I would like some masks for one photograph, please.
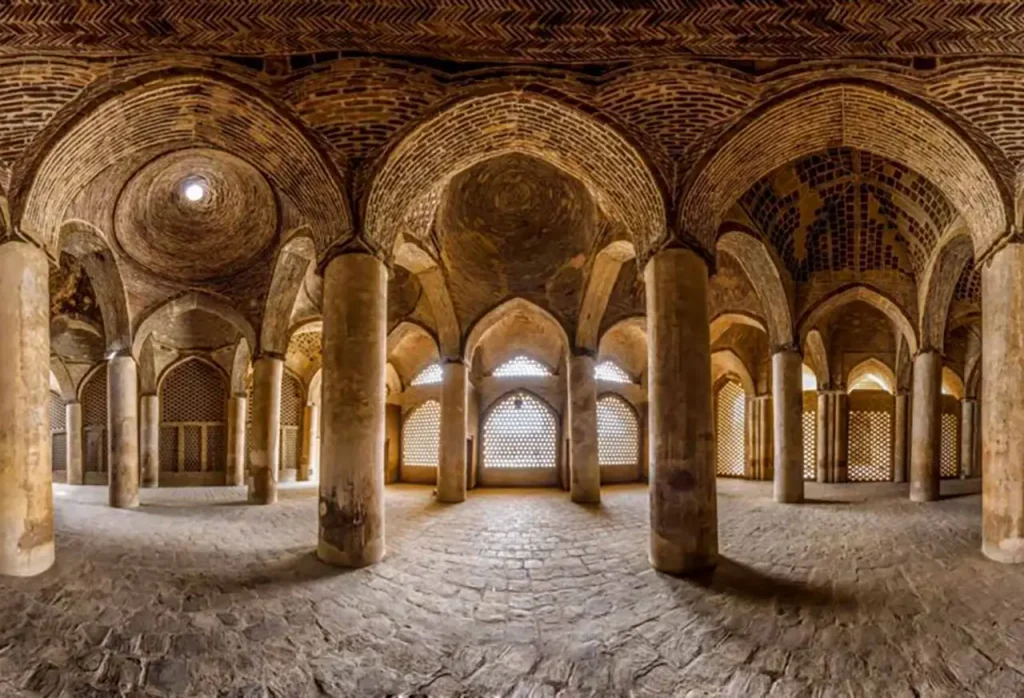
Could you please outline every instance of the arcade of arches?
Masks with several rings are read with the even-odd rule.
[[[606,54],[533,36],[521,54],[491,38],[470,45],[430,34],[404,44],[380,27],[349,47],[283,33],[275,50],[173,43],[182,27],[169,20],[167,45],[139,34],[126,47],[41,33],[0,56],[0,536],[1,684],[31,695],[78,695],[77,688],[201,695],[448,693],[532,695],[650,693],[799,694],[821,684],[860,695],[859,679],[920,694],[1024,692],[1013,649],[1019,621],[999,617],[1022,576],[1024,522],[1024,62],[978,45],[963,59],[929,45],[907,56],[881,38],[874,59],[845,60],[843,48],[777,58],[768,43],[697,45],[633,53],[621,32]],[[940,637],[942,671],[919,656],[880,657],[925,635]],[[156,597],[177,599],[166,610],[144,611]],[[123,611],[102,606],[129,588]],[[259,661],[239,657],[264,641]]]

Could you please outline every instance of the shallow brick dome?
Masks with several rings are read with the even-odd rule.
[[[131,178],[118,200],[115,216],[116,241],[134,261],[161,276],[195,281],[230,276],[244,269],[273,242],[277,226],[277,209],[272,189],[256,169],[241,159],[223,152],[209,149],[189,149],[168,154],[146,165]],[[194,200],[188,199],[189,186],[200,187],[192,193],[201,195]]]

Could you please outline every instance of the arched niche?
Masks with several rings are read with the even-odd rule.
[[[646,373],[648,357],[648,346],[646,318],[641,316],[635,316],[620,320],[606,330],[601,336],[598,348],[598,361],[612,360],[629,374],[642,380]]]
[[[739,383],[747,397],[752,397],[756,394],[755,385],[749,370],[742,360],[732,350],[721,350],[711,353],[712,379],[712,385],[717,387],[723,379],[732,379]]]
[[[439,362],[441,357],[438,345],[432,334],[419,324],[408,321],[402,321],[390,332],[387,339],[387,360],[394,368],[403,386],[408,386],[414,378],[427,366]]]
[[[153,310],[141,321],[135,334],[132,351],[137,361],[142,351],[142,345],[154,332],[165,331],[167,327],[173,326],[177,318],[189,313],[204,314],[233,328],[236,333],[235,341],[239,337],[244,339],[252,346],[256,346],[256,338],[254,328],[239,311],[220,299],[197,292],[186,292]]]
[[[941,377],[941,390],[943,394],[949,395],[958,400],[963,399],[965,392],[964,382],[956,372],[951,368],[947,366],[943,366]]]
[[[737,261],[758,294],[767,321],[763,329],[767,333],[772,350],[794,346],[792,304],[787,289],[792,283],[777,256],[760,240],[745,231],[729,230],[718,237],[717,250],[731,256]]]
[[[475,376],[489,376],[496,367],[518,354],[530,356],[562,373],[568,357],[569,341],[564,328],[552,315],[535,304],[522,298],[513,298],[497,306],[478,320],[473,326],[466,340],[465,351],[466,360]]]
[[[891,394],[895,394],[896,384],[896,377],[894,371],[883,362],[875,358],[869,358],[860,362],[849,371],[846,381],[847,392],[852,392],[858,390],[882,390]]]
[[[586,290],[579,315],[576,337],[577,348],[593,351],[597,349],[600,326],[613,290],[623,265],[634,259],[636,255],[634,246],[628,241],[618,240],[610,243],[599,251],[589,273]]]

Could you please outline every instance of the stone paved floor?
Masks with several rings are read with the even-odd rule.
[[[389,557],[374,568],[345,573],[323,567],[311,555],[316,536],[316,503],[312,489],[287,488],[276,507],[247,507],[241,489],[145,490],[139,512],[109,510],[103,489],[57,487],[58,562],[41,578],[0,581],[0,696],[51,695],[345,696],[414,693],[433,695],[705,695],[1007,696],[1024,694],[1024,570],[988,562],[979,554],[980,496],[952,496],[927,506],[911,504],[902,485],[807,487],[815,503],[786,507],[770,502],[770,483],[719,481],[722,564],[711,584],[675,579],[652,572],[646,561],[646,491],[638,486],[606,487],[601,509],[575,507],[560,491],[475,491],[463,505],[445,507],[432,503],[430,488],[397,485],[387,491]],[[978,492],[978,483],[943,483],[948,493]]]

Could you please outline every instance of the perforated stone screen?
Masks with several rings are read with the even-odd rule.
[[[959,476],[959,440],[958,436],[959,426],[958,415],[944,411],[941,416],[940,478],[954,478]]]
[[[852,482],[884,482],[892,480],[892,416],[890,412],[881,410],[850,410],[849,415],[849,424],[848,479]]]
[[[50,393],[50,428],[51,432],[65,431],[66,426],[66,417],[65,404],[61,396],[56,393]]]
[[[220,423],[225,421],[227,393],[224,383],[217,370],[203,361],[191,360],[180,364],[170,370],[162,382],[160,394],[161,421],[167,423],[200,422],[211,422]]]
[[[81,399],[83,414],[83,425],[88,426],[105,426],[107,422],[107,371],[105,366],[101,366],[91,374],[81,391]]]
[[[622,465],[634,465],[638,462],[639,450],[639,429],[636,414],[630,405],[621,396],[609,394],[601,397],[597,403],[598,448],[599,464],[603,466]]]
[[[802,413],[803,439],[803,475],[805,480],[815,480],[817,476],[816,471],[816,448],[817,444],[816,433],[817,420],[816,417],[816,410],[809,410],[805,409]]]
[[[66,470],[66,418],[65,403],[59,394],[51,392],[50,397],[50,420],[51,442],[51,465],[53,471]]]
[[[739,383],[730,380],[722,385],[717,396],[716,435],[716,474],[725,477],[743,477],[745,468],[745,394]]]
[[[502,398],[489,412],[483,426],[483,466],[487,468],[553,468],[557,466],[557,453],[558,443],[556,418],[551,409],[539,399],[524,391],[518,391]]]
[[[428,400],[411,411],[404,421],[402,432],[402,461],[404,465],[437,467],[439,459],[439,441],[441,406],[437,400]]]
[[[443,372],[440,364],[432,364],[421,371],[411,382],[411,386],[438,384],[443,381]]]
[[[595,365],[595,378],[599,380],[616,383],[632,383],[633,381],[625,371],[612,361],[604,361]]]
[[[304,404],[303,397],[303,389],[299,380],[290,373],[285,372],[282,378],[281,409],[280,422],[282,426],[297,426],[301,425]]]
[[[531,358],[522,355],[518,355],[497,367],[493,372],[493,376],[502,377],[543,376],[547,376],[551,375],[550,369],[543,364]]]

